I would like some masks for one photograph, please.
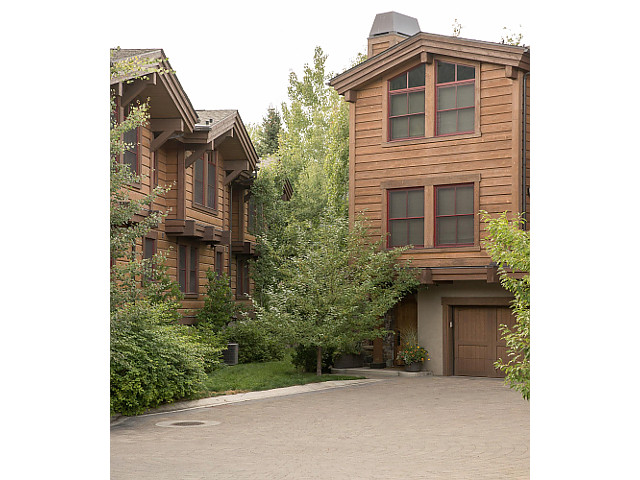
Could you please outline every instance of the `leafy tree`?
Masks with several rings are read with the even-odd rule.
[[[503,26],[504,34],[501,38],[501,42],[499,43],[511,45],[518,46],[522,45],[523,35],[521,32],[517,33],[513,32],[509,29]],[[522,27],[522,25],[519,26]]]
[[[274,107],[270,106],[267,111],[267,115],[263,118],[262,123],[256,130],[253,137],[257,155],[262,158],[273,154],[278,151],[279,138],[279,134],[281,130],[282,121],[279,113]]]
[[[501,325],[502,337],[506,341],[507,349],[507,360],[500,358],[494,365],[505,372],[505,381],[512,388],[520,392],[525,399],[529,400],[530,396],[530,241],[530,232],[520,228],[525,222],[521,215],[510,221],[507,217],[506,212],[495,218],[491,218],[486,211],[481,211],[487,234],[485,246],[490,256],[497,264],[502,286],[514,295],[512,309],[516,320],[513,330]],[[519,279],[509,275],[509,271],[516,272],[525,272],[524,276]]]
[[[346,351],[359,341],[384,336],[387,332],[380,328],[382,316],[409,291],[417,286],[416,275],[398,261],[399,256],[405,249],[386,250],[380,248],[382,240],[374,244],[369,243],[366,233],[367,229],[364,221],[358,220],[350,232],[347,219],[330,217],[322,218],[317,228],[308,228],[300,233],[301,254],[286,259],[282,271],[286,277],[277,284],[264,292],[269,298],[266,306],[255,304],[258,319],[277,331],[285,341],[317,349],[317,364],[316,373],[321,376],[322,349],[334,348],[339,351]]]
[[[454,19],[454,23],[452,24],[453,30],[452,36],[457,37],[459,37],[462,29],[463,28],[461,24],[460,24],[457,19],[458,18]]]

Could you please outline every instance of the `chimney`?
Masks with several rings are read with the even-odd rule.
[[[420,32],[420,28],[417,19],[395,12],[379,13],[376,16],[368,38],[368,58],[370,58],[415,34]]]

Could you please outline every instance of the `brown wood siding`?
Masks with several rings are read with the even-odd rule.
[[[352,173],[352,216],[363,210],[371,222],[371,237],[376,238],[387,229],[383,224],[386,214],[383,210],[385,190],[381,187],[382,182],[426,175],[447,183],[447,176],[459,174],[479,174],[479,201],[474,208],[496,214],[506,210],[512,212],[518,209],[517,185],[514,188],[514,148],[514,114],[514,89],[522,88],[518,81],[505,77],[505,66],[481,64],[479,73],[480,85],[480,124],[476,134],[434,138],[393,144],[387,140],[383,126],[386,86],[383,79],[372,83],[357,91],[356,102],[350,107],[354,110],[350,134],[353,138]],[[435,248],[414,249],[404,256],[414,258],[413,266],[422,267],[469,266],[489,264],[490,259],[479,246],[474,251],[464,248],[443,250]],[[425,93],[433,95],[433,90],[428,85]],[[481,228],[480,241],[486,235]]]

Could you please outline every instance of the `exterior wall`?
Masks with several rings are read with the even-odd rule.
[[[444,322],[442,301],[442,297],[510,297],[511,295],[498,284],[490,284],[480,281],[471,281],[469,282],[456,282],[452,284],[430,285],[426,288],[421,288],[417,295],[418,319],[418,338],[420,345],[424,346],[429,352],[430,360],[425,363],[425,369],[431,371],[436,375],[444,375],[444,348],[443,341],[444,335],[443,326]]]
[[[404,257],[413,257],[413,265],[419,267],[474,266],[490,264],[490,259],[481,248],[481,242],[485,235],[476,213],[476,234],[475,245],[470,247],[433,248],[433,185],[472,182],[476,184],[476,212],[482,209],[494,213],[518,211],[521,203],[520,172],[520,108],[522,73],[515,79],[507,78],[504,66],[474,62],[479,68],[476,89],[476,133],[434,137],[433,114],[435,90],[433,66],[427,68],[425,94],[426,138],[390,142],[387,138],[387,80],[418,65],[417,61],[389,71],[381,80],[374,81],[357,91],[356,102],[351,105],[351,125],[350,218],[364,212],[371,222],[371,236],[376,238],[381,234],[386,234],[386,189],[391,188],[425,185],[425,248],[413,248]],[[456,61],[452,58],[435,56],[432,66],[440,58],[446,61]]]

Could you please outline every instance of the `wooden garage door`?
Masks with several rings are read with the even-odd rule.
[[[506,360],[506,344],[501,338],[500,325],[505,324],[511,328],[515,322],[509,307],[490,307],[456,306],[454,310],[454,323],[453,327],[454,345],[454,375],[494,377],[505,377],[502,372],[494,368],[493,363],[499,358]]]

